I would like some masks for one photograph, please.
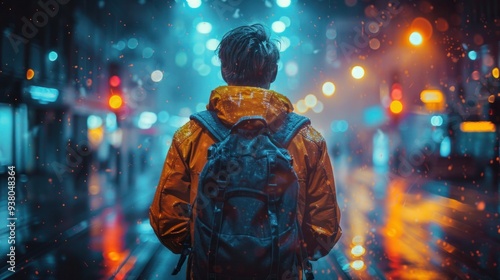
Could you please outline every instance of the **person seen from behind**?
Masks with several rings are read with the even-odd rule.
[[[311,279],[309,260],[314,261],[328,254],[341,236],[340,220],[341,216],[337,201],[334,175],[325,140],[319,132],[303,117],[295,117],[304,125],[298,126],[286,144],[286,150],[291,158],[289,162],[295,175],[282,178],[278,172],[273,180],[278,185],[284,181],[286,186],[297,186],[297,191],[290,201],[295,205],[280,205],[278,210],[273,212],[273,206],[286,198],[256,200],[252,198],[240,200],[229,207],[228,195],[219,195],[227,185],[210,188],[198,186],[210,157],[209,149],[221,141],[199,119],[193,118],[179,129],[175,134],[168,152],[149,214],[151,226],[162,244],[174,253],[187,257],[187,279]],[[212,90],[207,107],[207,116],[212,116],[228,131],[234,132],[233,127],[249,116],[257,116],[268,129],[270,137],[284,125],[293,114],[293,105],[286,96],[270,89],[270,85],[275,81],[278,70],[279,50],[261,23],[235,28],[224,35],[217,50],[221,63],[222,76],[227,85],[218,87]],[[295,213],[288,213],[285,217],[292,217],[298,223],[296,228],[287,223],[282,226],[290,228],[290,232],[278,232],[281,226],[279,209],[296,209]],[[210,220],[202,223],[204,213],[224,211],[240,211],[222,217],[215,228]],[[230,226],[235,215],[235,224],[248,215],[252,217],[238,228],[234,238],[225,236],[232,234]],[[264,209],[263,215],[249,214],[247,209]],[[258,247],[267,240],[273,244],[270,250]],[[253,182],[247,182],[239,176],[238,181],[251,189]],[[214,201],[204,205],[200,199],[201,195]],[[197,190],[214,190],[215,194],[200,194]],[[257,237],[245,237],[247,232],[256,232]],[[285,253],[275,251],[293,248]],[[287,191],[279,189],[277,193],[282,194]],[[208,238],[199,237],[208,232]],[[289,240],[298,244],[287,245]],[[212,203],[216,207],[204,207]],[[253,204],[245,207],[246,201]],[[229,247],[236,248],[235,254]],[[238,210],[239,206],[248,208]]]

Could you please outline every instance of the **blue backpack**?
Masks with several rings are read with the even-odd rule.
[[[293,168],[293,160],[286,148],[297,132],[305,125],[310,123],[309,119],[290,112],[280,127],[273,133],[264,118],[258,116],[243,117],[230,129],[224,126],[213,111],[203,111],[190,116],[209,132],[216,141],[208,150],[206,163],[200,175],[194,208],[194,235],[193,246],[185,249],[184,256],[190,254],[193,279],[298,279],[298,267],[302,267],[306,275],[306,279],[314,279],[307,256],[301,230],[297,218],[297,208],[299,185],[296,173]]]

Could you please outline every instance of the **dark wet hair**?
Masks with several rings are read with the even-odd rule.
[[[221,62],[222,72],[223,79],[230,85],[251,86],[263,87],[275,81],[277,69],[277,63],[280,57],[277,45],[272,42],[269,35],[262,24],[254,24],[249,26],[243,26],[235,28],[224,35],[217,49],[217,52]]]

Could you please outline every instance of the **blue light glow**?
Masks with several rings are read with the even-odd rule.
[[[160,111],[158,114],[158,121],[161,123],[165,123],[169,120],[170,116],[168,112],[166,111]]]
[[[432,116],[430,121],[433,127],[434,126],[441,126],[443,123],[443,118],[440,116]]]
[[[280,52],[284,52],[289,46],[290,48],[291,43],[290,39],[288,37],[282,36],[279,41],[278,46]]]
[[[281,21],[276,21],[272,23],[272,30],[276,33],[281,33],[285,31],[286,27],[285,23]]]
[[[216,55],[212,56],[211,62],[212,64],[213,65],[217,67],[221,66],[221,63],[219,57]]]
[[[203,34],[207,34],[211,32],[212,30],[212,25],[208,22],[201,22],[197,24],[196,29],[199,33]]]
[[[205,45],[208,50],[215,51],[220,42],[218,41],[220,40],[214,39],[209,39],[206,43],[206,45]]]
[[[128,48],[133,49],[135,49],[138,45],[139,43],[137,39],[135,38],[131,38],[129,39],[127,44]]]
[[[30,94],[32,99],[37,100],[41,103],[44,104],[54,102],[56,101],[59,95],[59,90],[53,88],[49,88],[37,86],[30,86],[29,88],[28,86],[28,91]]]
[[[291,2],[291,0],[277,0],[276,2],[279,7],[285,8],[290,6]]]
[[[366,125],[372,127],[377,126],[381,124],[385,121],[386,117],[385,111],[382,106],[373,106],[366,108],[363,112],[363,120]]]
[[[101,125],[102,127],[103,122],[102,118],[98,116],[94,115],[89,115],[87,119],[87,125],[88,129],[92,129],[99,128]]]
[[[472,50],[470,51],[469,51],[468,55],[469,59],[474,60],[478,59],[477,58],[477,52]]]
[[[440,145],[440,156],[443,157],[447,157],[450,155],[451,151],[451,141],[449,137],[445,137],[442,141]]]
[[[331,124],[331,128],[333,132],[346,132],[349,126],[347,121],[343,120],[338,120],[340,121],[333,121]]]
[[[126,43],[123,41],[118,41],[113,47],[117,49],[118,50],[124,50],[126,46]]]
[[[281,18],[280,16],[280,21],[284,23],[286,27],[290,27],[291,23],[291,22],[290,18],[286,16],[282,16]]]
[[[53,51],[51,51],[48,55],[48,57],[50,61],[54,61],[57,60],[58,56],[57,52]]]
[[[115,114],[113,113],[108,113],[106,117],[106,129],[110,132],[112,132],[116,130],[117,128],[117,119]]]
[[[148,129],[152,127],[157,121],[157,115],[153,112],[149,112],[145,111],[140,114],[138,122],[138,127],[141,129]]]
[[[373,163],[376,166],[385,166],[388,164],[389,158],[389,140],[387,136],[380,130],[378,130],[375,134],[373,140],[373,153],[372,157]]]
[[[189,7],[194,9],[200,7],[202,3],[201,0],[188,0],[186,1]]]
[[[142,54],[143,58],[151,58],[153,56],[154,52],[155,51],[151,48],[149,47],[145,47],[147,48],[144,48]]]

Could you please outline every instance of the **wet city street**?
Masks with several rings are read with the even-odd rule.
[[[0,279],[185,279],[187,262],[177,276],[171,275],[180,257],[163,246],[151,228],[148,213],[170,147],[186,161],[172,161],[177,177],[167,183],[185,183],[201,176],[203,154],[208,138],[189,118],[207,109],[216,113],[227,126],[253,114],[264,118],[272,132],[283,113],[292,111],[309,119],[314,129],[300,130],[304,146],[289,149],[300,183],[311,189],[304,201],[311,212],[312,238],[336,230],[335,222],[322,220],[336,209],[332,192],[316,195],[332,182],[328,168],[319,171],[327,152],[333,166],[342,235],[328,255],[312,263],[315,279],[460,280],[500,280],[500,0],[173,0],[18,0],[0,2]],[[168,224],[174,235],[181,236],[179,228]],[[236,29],[245,31],[241,38],[229,32]],[[188,200],[187,195],[176,201],[175,207]],[[242,175],[242,185],[254,180]],[[243,222],[244,235],[252,228]]]
[[[498,191],[484,181],[438,181],[392,175],[386,171],[366,166],[349,166],[347,157],[335,160],[335,169],[344,235],[328,256],[313,263],[316,279],[498,279],[500,255],[500,227]],[[19,175],[17,184],[16,259],[15,275],[9,271],[5,261],[2,262],[0,278],[27,279],[184,279],[184,271],[175,277],[170,274],[179,259],[159,243],[150,226],[147,214],[160,171],[157,166],[137,176],[134,185],[120,187],[107,172],[90,172],[88,176],[65,176],[63,180]],[[4,187],[0,206],[7,204]],[[6,242],[1,242],[1,250],[5,252]],[[5,226],[0,233],[4,236],[8,234]],[[2,220],[7,216],[6,211],[1,211]]]

